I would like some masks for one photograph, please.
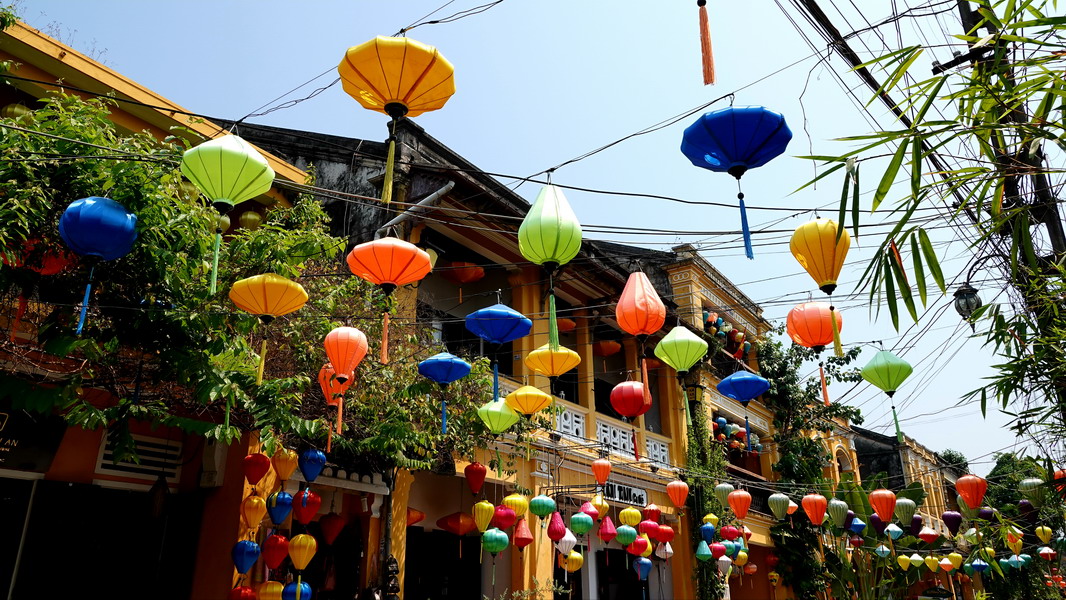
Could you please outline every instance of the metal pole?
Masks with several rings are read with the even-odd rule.
[[[27,505],[25,518],[17,553],[16,558],[14,562],[12,575],[7,600],[13,600],[18,573],[20,568],[21,560],[29,526],[34,499],[39,480],[35,478],[32,483],[29,499]]]

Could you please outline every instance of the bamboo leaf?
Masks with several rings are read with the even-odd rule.
[[[894,277],[899,287],[900,295],[904,302],[913,320],[917,322],[918,318],[914,301],[911,289],[900,263],[893,255],[886,261],[891,265]]]
[[[849,195],[849,185],[851,178],[850,169],[846,169],[844,177],[843,185],[839,207],[839,215],[838,217],[836,239],[839,240],[844,230],[846,221],[845,219],[847,210],[847,202]]]
[[[918,229],[919,240],[925,260],[930,272],[942,293],[947,293],[944,277],[936,254],[925,230],[921,228]]]
[[[924,267],[919,250],[918,240],[916,236],[912,235],[910,239],[914,274],[916,280],[916,284],[921,302],[923,306],[927,306],[927,288],[925,278]]]
[[[888,167],[883,175],[881,180],[876,190],[872,203],[871,211],[875,211],[887,195],[890,190],[902,163],[903,157],[908,145],[901,142],[892,158]]]
[[[947,76],[941,76],[931,92],[928,93],[925,103],[923,105],[915,115],[913,122],[916,125],[921,124],[926,114],[936,99],[941,89],[947,80]]]
[[[911,171],[911,190],[912,196],[916,199],[919,195],[921,184],[922,145],[922,139],[920,134],[916,133],[912,141],[911,163],[910,167]]]
[[[853,184],[852,209],[852,221],[854,236],[857,241],[859,234],[859,219],[860,209],[859,198],[860,194],[859,177],[859,169],[860,165],[856,164],[853,176],[854,178]]]
[[[885,297],[889,310],[893,326],[898,331],[899,329],[899,319],[897,301],[895,290],[894,279],[891,264],[892,262],[889,258],[884,260],[883,276],[885,288]]]

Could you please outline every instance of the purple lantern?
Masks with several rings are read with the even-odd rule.
[[[959,512],[953,511],[945,511],[942,515],[942,520],[946,525],[952,536],[956,535],[963,521],[963,517]]]
[[[880,518],[876,513],[869,514],[869,525],[876,531],[878,535],[883,535],[888,525],[882,520]]]
[[[978,510],[978,519],[989,521],[994,517],[994,510],[990,507],[986,506],[982,507]]]
[[[921,531],[923,527],[923,520],[921,516],[916,513],[912,518],[910,527],[908,531],[911,536],[917,536]]]

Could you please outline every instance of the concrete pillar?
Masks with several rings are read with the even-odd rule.
[[[581,310],[576,313],[578,326],[577,324],[576,335],[577,347],[573,349],[579,354],[581,361],[578,367],[579,393],[577,399],[570,399],[593,412],[595,411],[594,390],[594,357],[592,351],[592,330],[594,321],[587,310]]]
[[[404,597],[406,547],[407,513],[411,487],[414,481],[414,477],[409,470],[403,469],[398,472],[392,495],[392,519],[391,542],[392,555],[396,558],[399,568],[400,598]]]

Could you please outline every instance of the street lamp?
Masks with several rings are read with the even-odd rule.
[[[969,320],[974,312],[982,306],[982,302],[977,290],[968,283],[964,283],[954,294],[954,306],[959,315],[965,320]],[[975,325],[971,322],[971,328],[975,329]]]

